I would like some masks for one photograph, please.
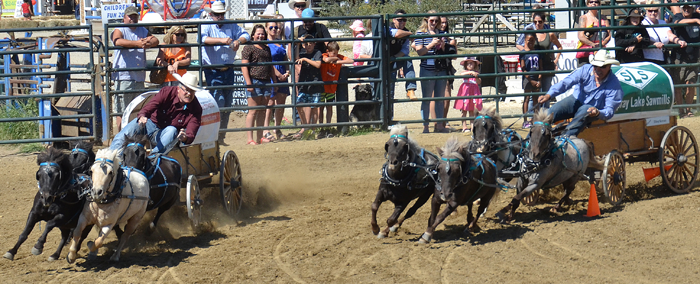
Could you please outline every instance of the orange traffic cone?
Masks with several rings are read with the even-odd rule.
[[[598,202],[597,195],[594,184],[591,184],[589,199],[588,204],[588,208],[586,216],[589,217],[593,217],[597,216],[601,214],[600,211]]]
[[[660,167],[655,167],[653,168],[643,168],[644,175],[645,177],[645,181],[648,182],[652,179],[660,175]],[[669,165],[664,166],[665,170],[667,171],[671,169],[672,165],[673,164],[669,164]]]

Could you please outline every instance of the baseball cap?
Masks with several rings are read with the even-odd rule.
[[[314,12],[311,8],[306,8],[306,9],[302,11],[302,18],[313,18],[315,13]]]
[[[139,15],[140,13],[137,7],[135,6],[129,6],[124,10],[124,14],[127,15],[135,15],[133,14]]]

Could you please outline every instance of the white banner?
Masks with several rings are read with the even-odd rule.
[[[103,5],[101,12],[102,20],[103,24],[110,22],[121,22],[124,17],[124,10],[130,6],[134,6],[134,4],[115,4],[111,5]]]

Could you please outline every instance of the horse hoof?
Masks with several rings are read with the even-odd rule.
[[[427,244],[429,243],[431,239],[431,235],[427,233],[424,233],[418,241],[419,243],[423,244]]]
[[[398,228],[399,228],[398,225],[393,225],[395,226],[390,227],[390,232],[397,232]]]
[[[95,252],[93,253],[89,253],[87,257],[88,260],[95,260],[97,257],[97,253]]]
[[[52,262],[57,260],[59,258],[55,256],[50,256],[47,260],[47,261]]]
[[[110,256],[110,261],[113,262],[119,262],[119,256],[117,256],[116,254],[114,255],[111,257]]]
[[[12,253],[8,252],[6,252],[3,257],[7,259],[12,260],[14,259],[14,255]]]
[[[92,241],[88,241],[87,244],[88,249],[92,251],[92,250],[94,246],[94,242]]]
[[[34,246],[31,250],[31,253],[34,255],[38,255],[42,254],[43,250],[35,248]]]
[[[71,264],[75,261],[76,257],[76,254],[73,252],[69,252],[69,253],[66,258],[66,261],[70,264]]]
[[[386,235],[382,232],[378,234],[377,233],[377,238],[380,239],[386,238]]]

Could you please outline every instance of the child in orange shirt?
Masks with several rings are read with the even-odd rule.
[[[340,70],[343,64],[353,64],[354,60],[345,56],[339,54],[339,46],[337,42],[329,42],[327,45],[327,53],[323,53],[323,60],[321,66],[321,75],[323,81],[338,81]],[[321,102],[335,102],[335,95],[337,88],[337,84],[326,84],[324,87],[324,92],[321,97]],[[327,113],[326,114],[326,123],[330,123],[333,113],[332,106],[326,106]],[[319,123],[323,123],[323,119],[324,107],[319,107]]]

